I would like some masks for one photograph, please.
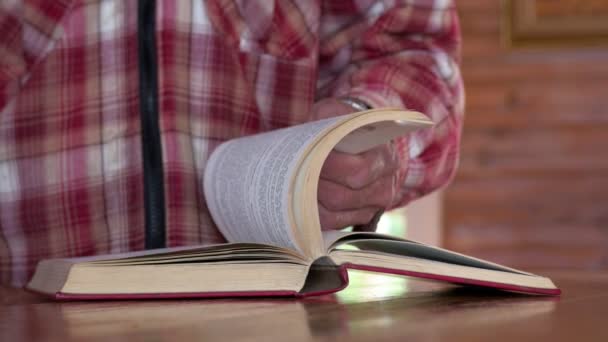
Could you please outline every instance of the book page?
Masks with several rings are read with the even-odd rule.
[[[421,113],[391,109],[378,109],[330,118],[274,131],[231,140],[219,146],[208,161],[204,177],[204,192],[211,215],[224,236],[231,242],[255,242],[275,245],[296,250],[310,258],[315,258],[324,254],[318,214],[317,197],[318,180],[323,162],[333,148],[352,153],[358,153],[387,142],[399,134],[404,135],[416,129],[432,126],[432,122]]]
[[[398,137],[403,136],[408,133],[421,128],[411,121],[401,120],[393,120],[391,121],[381,121],[367,124],[351,132],[343,138],[339,142],[334,149],[343,153],[356,154],[362,153],[375,147],[386,143]]]
[[[348,120],[348,115],[313,122],[252,136],[231,140],[219,146],[209,159],[204,178],[204,191],[208,206],[215,223],[229,242],[252,242],[272,244],[305,253],[306,247],[298,244],[299,237],[292,227],[296,224],[290,218],[291,188],[298,164],[303,158],[305,152],[316,138],[341,121]],[[321,229],[318,227],[304,227],[308,229]]]
[[[382,239],[387,240],[406,241],[414,243],[419,243],[414,241],[413,241],[400,238],[400,237],[377,233],[373,232],[355,232],[343,231],[337,230],[339,231],[324,231],[322,232],[324,243],[325,248],[329,254],[336,247],[344,244],[348,244],[350,241],[362,239]]]
[[[493,268],[481,268],[473,266],[405,255],[400,255],[369,251],[353,250],[334,250],[330,255],[331,259],[337,264],[345,266],[350,269],[354,269],[409,276],[450,282],[460,284],[465,284],[530,293],[552,295],[557,295],[561,292],[550,279],[542,276],[513,272],[514,273]]]
[[[528,275],[532,274],[519,270],[451,251],[437,247],[426,245],[421,243],[373,233],[354,233],[345,235],[331,244],[332,251],[339,251],[340,245],[348,245],[357,248],[359,253],[368,253],[372,254],[376,253],[391,254],[397,256],[412,257],[446,263],[466,266]]]

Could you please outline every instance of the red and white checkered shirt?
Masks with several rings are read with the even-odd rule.
[[[207,211],[201,189],[203,171],[209,154],[220,143],[228,139],[306,122],[315,99],[350,95],[374,106],[406,107],[428,114],[436,123],[435,128],[400,139],[402,205],[447,183],[456,168],[463,109],[463,90],[458,65],[460,41],[458,21],[452,0],[321,1],[309,0],[201,0],[157,1],[155,19],[157,52],[159,125],[163,159],[167,246],[223,241]],[[144,249],[144,221],[142,147],[139,87],[137,0],[13,0],[0,3],[0,282],[21,285],[27,281],[38,261],[45,258],[79,256]]]

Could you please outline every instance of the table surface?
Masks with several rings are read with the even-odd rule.
[[[608,272],[550,271],[540,273],[551,277],[564,292],[560,298],[530,296],[460,287],[402,277],[391,277],[351,271],[351,286],[339,294],[301,300],[291,299],[237,299],[80,302],[59,303],[19,290],[0,287],[0,341],[79,341],[83,340],[142,341],[163,341],[216,340],[229,341],[252,340],[393,340],[516,341],[528,340],[579,341],[608,341]]]

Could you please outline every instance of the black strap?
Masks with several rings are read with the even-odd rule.
[[[166,244],[165,229],[165,214],[162,153],[159,124],[158,93],[158,70],[156,54],[155,0],[138,0],[138,44],[140,109],[141,119],[142,151],[144,178],[145,226],[145,249],[163,248]]]

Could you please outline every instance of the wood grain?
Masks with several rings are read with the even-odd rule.
[[[285,341],[332,340],[365,341],[371,340],[452,341],[545,341],[608,341],[608,331],[605,327],[605,318],[608,313],[608,273],[599,273],[553,271],[548,273],[563,290],[562,298],[529,296],[500,292],[458,287],[404,278],[388,277],[358,272],[357,281],[348,289],[348,293],[301,300],[285,299],[239,299],[78,302],[49,302],[43,298],[0,287],[0,340],[13,342],[30,341],[158,341],[261,341],[278,340]]]

